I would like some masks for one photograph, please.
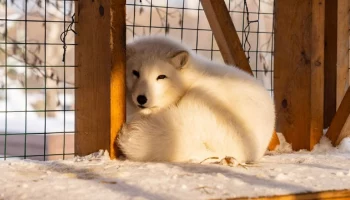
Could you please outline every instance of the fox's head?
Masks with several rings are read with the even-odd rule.
[[[167,107],[172,104],[176,103],[186,90],[183,77],[183,70],[188,64],[190,56],[189,51],[179,44],[164,37],[159,37],[149,36],[140,38],[132,42],[127,44],[127,65],[126,76],[128,92],[128,95],[130,95],[134,105],[141,109],[157,109]]]

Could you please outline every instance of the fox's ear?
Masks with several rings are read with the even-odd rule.
[[[171,64],[172,64],[178,69],[182,69],[187,63],[189,58],[189,54],[187,51],[181,50],[183,51],[179,51],[171,55],[170,60]]]
[[[127,44],[126,49],[126,60],[127,62],[130,58],[132,56],[136,53],[135,52],[134,48],[129,45],[129,47]]]

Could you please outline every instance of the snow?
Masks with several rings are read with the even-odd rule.
[[[71,94],[60,94],[59,98],[63,105],[57,108],[60,111],[56,111],[57,116],[53,118],[48,117],[46,118],[38,116],[38,113],[34,112],[25,112],[28,111],[36,111],[31,105],[37,101],[45,99],[44,92],[37,94],[25,93],[25,89],[19,89],[22,87],[17,80],[11,81],[9,78],[8,85],[10,89],[7,89],[7,105],[4,100],[0,100],[0,111],[5,111],[7,106],[8,113],[0,113],[0,133],[4,133],[6,128],[6,132],[11,134],[24,133],[36,133],[73,132],[75,124],[74,119],[75,115],[75,111],[63,111],[64,105],[69,106],[74,103],[74,96]],[[0,94],[5,98],[6,94]]]
[[[74,111],[67,111],[66,113],[62,112],[57,112],[57,117],[53,118],[46,118],[38,117],[36,113],[32,113],[28,112],[29,113],[21,112],[11,113],[7,113],[7,127],[2,123],[0,123],[0,133],[5,131],[5,127],[6,129],[7,133],[11,134],[24,133],[24,132],[29,133],[51,133],[74,132]],[[0,121],[5,123],[6,115],[0,115]],[[27,120],[25,119],[27,115]]]
[[[74,132],[74,111],[68,111],[65,112],[61,111],[57,111],[57,116],[54,118],[49,118],[40,117],[34,112],[25,112],[25,109],[12,109],[18,111],[24,111],[22,112],[11,112],[7,113],[7,118],[4,114],[0,115],[0,121],[5,122],[7,119],[7,128],[4,123],[0,123],[0,132],[5,132],[5,128],[7,132],[12,134],[21,133],[27,132],[28,133],[61,132]],[[8,106],[8,110],[11,111],[12,106]],[[3,102],[0,101],[0,107]],[[27,109],[30,107],[28,104],[27,108]]]
[[[345,138],[338,148],[331,147],[330,140],[323,138],[313,151],[304,151],[285,153],[278,151],[267,153],[259,163],[245,166],[231,167],[207,163],[203,164],[189,163],[144,163],[125,160],[110,160],[106,151],[100,151],[85,157],[78,157],[68,160],[46,161],[18,160],[0,161],[0,182],[1,186],[0,193],[0,198],[9,199],[128,199],[206,199],[232,197],[253,197],[271,195],[276,195],[338,189],[350,189],[350,138]],[[282,147],[287,143],[281,143]],[[281,148],[286,150],[285,146]]]

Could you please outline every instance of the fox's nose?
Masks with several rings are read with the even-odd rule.
[[[141,105],[145,104],[147,101],[147,100],[146,96],[142,95],[139,95],[137,98],[137,102]]]

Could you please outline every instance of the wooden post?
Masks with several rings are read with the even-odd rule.
[[[311,150],[318,142],[323,133],[323,115],[324,85],[324,30],[325,0],[276,0],[275,47],[275,65],[274,80],[275,98],[277,117],[277,131],[283,133],[287,141],[292,144],[293,150],[306,149]]]
[[[326,135],[331,141],[334,146],[338,145],[341,141],[343,138],[348,137],[350,136],[350,89],[349,87],[335,115],[327,132]]]
[[[326,1],[325,12],[325,83],[324,108],[324,128],[328,128],[332,120],[348,87],[348,78],[349,56],[349,4],[349,0],[333,0],[331,1]]]
[[[253,75],[252,71],[247,58],[245,54],[240,41],[234,25],[230,16],[227,8],[225,4],[224,0],[201,0],[201,3],[210,25],[215,38],[218,45],[223,58],[226,64],[234,65],[249,73]],[[275,130],[268,148],[270,150],[274,150],[279,143],[278,137]]]
[[[76,93],[76,119],[75,152],[78,155],[86,155],[104,148],[109,151],[111,158],[115,158],[115,154],[114,141],[117,133],[125,119],[125,51],[126,45],[125,8],[126,0],[96,0],[94,1],[78,1],[76,13],[78,17],[76,27],[77,34],[76,60],[78,67],[76,68],[75,79],[77,88]]]

